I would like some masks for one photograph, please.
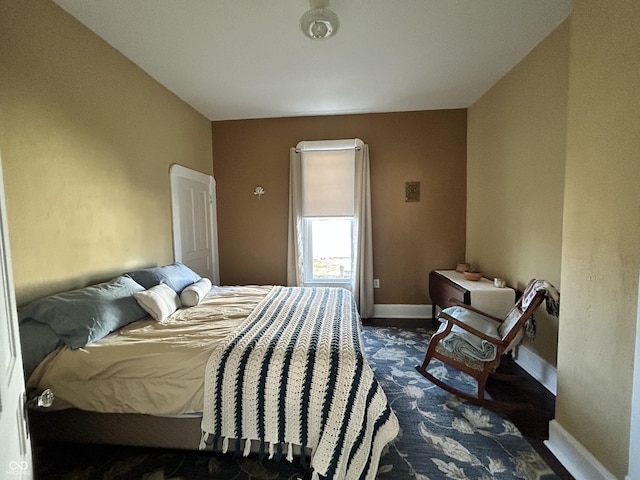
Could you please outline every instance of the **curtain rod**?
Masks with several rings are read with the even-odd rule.
[[[355,150],[360,150],[363,148],[360,146],[354,146],[352,147],[328,148],[324,149],[325,148],[320,148],[316,149],[312,148],[304,149],[296,148],[295,151],[296,153],[300,153],[304,151],[307,152],[333,151]]]

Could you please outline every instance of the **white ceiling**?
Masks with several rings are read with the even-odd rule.
[[[470,106],[569,15],[572,0],[332,0],[329,6],[340,18],[340,28],[334,37],[319,41],[308,39],[299,29],[299,18],[310,7],[309,0],[54,0],[159,82],[211,120],[217,120],[462,108]]]

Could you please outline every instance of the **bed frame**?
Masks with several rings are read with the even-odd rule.
[[[53,412],[42,409],[29,410],[29,427],[32,440],[37,445],[58,444],[62,443],[77,444],[111,445],[150,448],[199,451],[204,452],[223,452],[221,438],[215,447],[207,446],[206,451],[199,448],[201,433],[201,416],[183,417],[166,417],[138,414],[126,414],[90,412],[72,408]],[[253,443],[251,449],[252,454],[259,454],[259,444]],[[293,445],[293,454],[298,457],[301,451],[300,446]],[[312,450],[307,448],[305,454],[307,458],[311,458]]]
[[[37,444],[59,443],[106,444],[188,450],[198,450],[201,436],[201,417],[162,417],[149,415],[87,412],[78,409],[58,410],[60,411],[30,410],[29,415],[29,427],[33,441]]]

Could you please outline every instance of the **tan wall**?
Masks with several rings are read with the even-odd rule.
[[[640,28],[640,1],[627,1],[578,0],[574,2],[571,24],[567,151],[562,263],[563,298],[559,333],[557,421],[619,479],[627,473],[629,452],[629,431],[638,295],[638,273],[640,269],[640,198],[639,192],[640,170]]]
[[[567,20],[539,45],[520,63],[468,110],[468,185],[466,258],[488,276],[505,278],[509,284],[522,290],[531,278],[544,278],[560,289],[565,150],[569,48],[569,23]],[[558,321],[541,307],[536,315],[538,329],[535,343],[525,340],[528,348],[552,365],[556,365]]]
[[[640,265],[640,197],[638,193],[640,147],[637,134],[640,129],[640,57],[639,2],[575,1],[571,19],[554,32],[468,111],[468,259],[482,264],[482,269],[519,283],[526,280],[525,271],[540,272],[553,282],[558,276],[558,250],[560,246],[562,298],[558,332],[556,421],[618,479],[627,475],[629,452],[629,431]],[[519,236],[525,218],[534,221],[535,231]],[[562,150],[566,150],[564,185],[557,183],[562,176]],[[497,260],[503,255],[510,260],[509,266],[500,268]],[[526,185],[529,178],[539,184],[533,191]],[[523,259],[517,259],[516,247],[527,253]],[[546,357],[539,338],[534,347]],[[525,174],[514,172],[513,164]],[[501,238],[490,233],[497,230]]]
[[[39,296],[108,278],[129,268],[173,261],[168,170],[171,164],[177,163],[212,174],[210,122],[185,104],[53,3],[45,0],[0,0],[0,148],[2,156],[17,301],[23,303]]]
[[[374,275],[380,279],[381,287],[375,291],[375,304],[428,304],[427,275],[433,268],[452,267],[464,257],[465,229],[466,110],[453,110],[383,114],[270,119],[218,122],[212,123],[214,166],[217,184],[221,282],[231,284],[258,283],[286,284],[289,148],[304,140],[360,138],[370,146],[373,227]],[[421,202],[405,204],[404,187],[407,181],[421,181]],[[267,193],[260,200],[252,193],[256,185],[262,185]]]

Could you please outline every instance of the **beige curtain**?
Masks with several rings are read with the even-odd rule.
[[[354,252],[355,259],[354,272],[352,279],[352,291],[355,297],[361,318],[370,318],[373,314],[374,296],[373,281],[374,277],[373,270],[373,259],[372,236],[370,179],[369,154],[368,145],[364,144],[362,148],[356,150],[355,167],[355,213],[357,234],[355,239],[356,245]]]
[[[368,145],[364,144],[355,150],[355,233],[353,249],[354,255],[354,267],[351,285],[351,290],[354,295],[361,318],[369,318],[373,313],[373,261],[371,215],[370,175]],[[301,164],[301,154],[293,147],[290,151],[290,177],[288,243],[287,282],[289,286],[304,286],[303,232],[302,217]]]
[[[290,171],[289,196],[288,248],[287,265],[287,286],[302,286],[304,283],[304,269],[303,248],[302,225],[302,206],[301,175],[301,153],[294,148],[290,148]]]

